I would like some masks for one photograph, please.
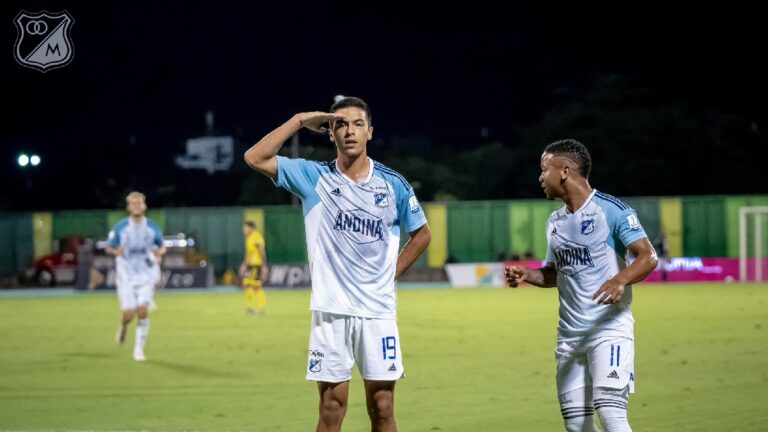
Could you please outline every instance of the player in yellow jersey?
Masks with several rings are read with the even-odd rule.
[[[265,313],[266,305],[266,298],[263,287],[263,281],[268,277],[268,269],[265,248],[265,242],[261,233],[256,230],[254,222],[246,221],[243,226],[243,232],[245,239],[245,256],[239,272],[241,278],[246,300],[246,313],[250,315],[257,313],[261,314]]]

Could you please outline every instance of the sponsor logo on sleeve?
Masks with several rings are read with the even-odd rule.
[[[417,213],[420,209],[421,208],[418,200],[415,196],[411,196],[409,200],[409,208],[411,213]]]
[[[628,224],[630,228],[636,230],[640,228],[640,224],[638,218],[634,215],[628,215],[627,218]]]

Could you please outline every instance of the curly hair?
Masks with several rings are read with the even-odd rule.
[[[545,153],[549,153],[555,156],[559,156],[567,158],[571,160],[577,164],[581,177],[588,178],[591,171],[592,161],[590,153],[582,143],[574,139],[563,139],[549,144],[544,150]]]

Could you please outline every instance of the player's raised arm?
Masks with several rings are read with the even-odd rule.
[[[624,287],[642,281],[655,269],[658,264],[658,259],[655,250],[647,237],[634,242],[627,246],[630,253],[636,258],[632,264],[624,269],[612,278],[604,283],[601,287],[591,298],[601,304],[611,304],[616,303],[622,298],[624,291]]]
[[[508,287],[517,288],[521,282],[527,282],[535,286],[547,288],[555,287],[557,283],[557,273],[553,263],[549,263],[541,269],[529,269],[525,267],[517,265],[513,266],[509,266],[505,268],[505,275]]]
[[[273,179],[277,178],[278,171],[277,160],[276,156],[285,141],[304,127],[319,133],[325,133],[328,129],[330,122],[342,117],[331,113],[317,112],[308,112],[294,115],[292,118],[271,132],[244,153],[244,158],[246,163],[253,169]]]

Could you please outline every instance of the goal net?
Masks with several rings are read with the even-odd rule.
[[[741,207],[739,210],[739,280],[743,282],[750,281],[764,281],[768,272],[765,255],[768,250],[768,206],[754,206],[752,207]]]

